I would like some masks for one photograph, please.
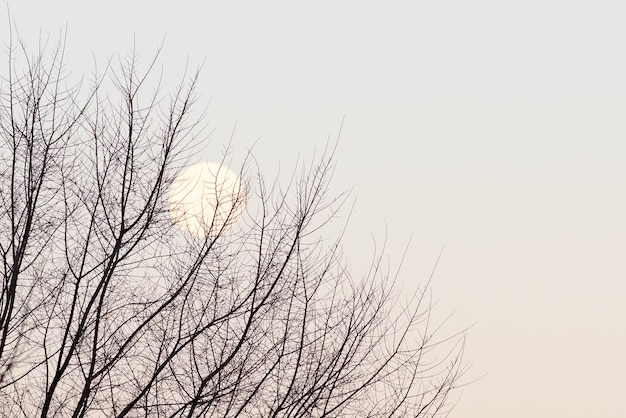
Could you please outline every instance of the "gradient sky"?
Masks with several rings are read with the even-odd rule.
[[[345,121],[337,156],[334,193],[352,187],[356,204],[344,242],[346,254],[355,274],[364,269],[373,249],[372,235],[382,242],[386,228],[391,262],[398,262],[409,237],[413,237],[401,276],[407,289],[426,279],[442,246],[446,246],[432,286],[439,316],[455,313],[446,326],[450,332],[471,326],[465,356],[473,365],[466,378],[484,377],[463,389],[452,418],[625,417],[624,389],[626,374],[626,303],[626,1],[542,0],[318,1],[314,2],[262,1],[22,1],[5,2],[23,37],[32,47],[39,31],[55,35],[68,24],[67,62],[76,77],[112,55],[129,51],[134,39],[146,60],[166,34],[164,54],[167,87],[174,87],[187,57],[193,66],[204,62],[200,90],[215,132],[203,158],[215,159],[236,123],[235,158],[257,141],[254,152],[262,167],[272,174],[279,163],[290,168],[299,156],[308,160]],[[8,42],[6,11],[1,25],[3,44]]]

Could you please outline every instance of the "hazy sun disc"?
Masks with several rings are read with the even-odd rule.
[[[174,180],[169,191],[169,204],[171,216],[180,227],[197,236],[209,236],[219,233],[224,227],[229,228],[239,217],[245,208],[245,194],[238,176],[223,165],[207,162],[202,162],[185,168]]]

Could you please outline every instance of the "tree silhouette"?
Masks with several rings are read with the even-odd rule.
[[[197,72],[166,96],[148,86],[153,75],[158,83],[157,56],[141,69],[136,51],[93,78],[88,87],[69,84],[64,65],[64,39],[31,55],[22,41],[10,39],[8,50],[8,70],[0,87],[0,254],[2,265],[0,289],[0,411],[2,416],[81,417],[87,416],[144,417],[244,416],[265,417],[413,416],[428,417],[446,413],[448,396],[462,373],[463,332],[448,340],[437,337],[430,321],[431,307],[427,285],[409,299],[401,298],[379,253],[373,257],[368,276],[354,279],[341,261],[340,238],[333,243],[322,239],[319,230],[335,216],[345,196],[329,198],[328,187],[334,164],[332,147],[314,163],[295,174],[287,186],[265,181],[259,170],[251,177],[252,158],[242,170],[245,185],[232,212],[247,204],[243,217],[231,229],[226,223],[203,237],[186,233],[171,219],[167,199],[168,188],[202,141],[202,112],[193,120]]]

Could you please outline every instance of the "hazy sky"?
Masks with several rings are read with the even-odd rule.
[[[129,51],[134,39],[146,60],[166,34],[164,57],[168,86],[174,86],[188,56],[193,66],[204,63],[200,90],[215,132],[203,158],[212,159],[228,139],[236,121],[235,156],[254,144],[257,159],[270,173],[280,164],[289,168],[299,156],[307,159],[338,131],[342,116],[346,116],[338,152],[334,192],[353,187],[356,204],[344,244],[349,263],[357,274],[367,263],[373,247],[370,233],[382,241],[386,224],[391,262],[397,262],[410,236],[413,240],[401,276],[408,289],[426,279],[441,247],[446,245],[433,287],[439,315],[455,312],[446,329],[453,331],[475,324],[469,334],[465,358],[474,364],[467,378],[486,376],[464,389],[451,418],[626,417],[624,389],[626,374],[626,303],[626,0],[539,0],[319,1],[314,2],[262,1],[19,1],[4,2],[29,45],[39,32],[56,34],[68,24],[67,63],[76,75],[93,70],[93,56],[101,65],[108,56]],[[6,11],[1,24],[3,45],[8,39]]]

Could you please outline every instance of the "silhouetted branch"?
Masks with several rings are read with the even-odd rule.
[[[210,224],[204,237],[186,233],[171,218],[167,198],[169,187],[198,142],[202,119],[190,119],[196,100],[197,72],[165,98],[158,91],[145,95],[156,67],[158,52],[143,71],[135,50],[122,60],[119,68],[97,76],[86,93],[80,84],[68,87],[63,62],[64,37],[52,49],[43,44],[32,58],[21,41],[9,41],[8,71],[0,89],[0,254],[2,265],[0,289],[0,410],[6,416],[81,417],[98,415],[124,417],[266,416],[270,417],[409,416],[429,417],[444,413],[448,398],[463,372],[463,333],[448,340],[434,336],[428,284],[404,305],[380,254],[375,255],[366,278],[353,278],[341,261],[340,238],[332,244],[320,238],[320,230],[336,217],[347,195],[331,198],[328,189],[334,166],[334,148],[330,147],[311,165],[300,165],[285,190],[276,181],[268,186],[259,171],[233,199],[234,205],[226,222]],[[242,220],[232,226],[243,205],[248,205]],[[114,90],[104,88],[109,79]]]

